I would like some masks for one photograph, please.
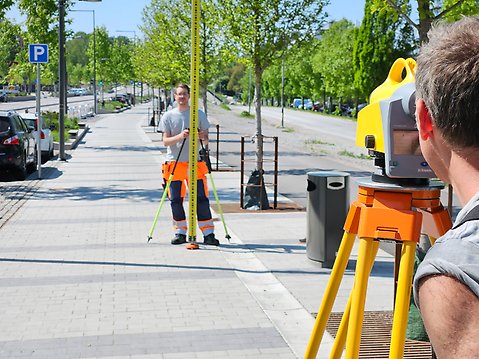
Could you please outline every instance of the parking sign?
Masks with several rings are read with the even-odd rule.
[[[48,63],[48,45],[46,44],[29,44],[29,62],[32,63]]]

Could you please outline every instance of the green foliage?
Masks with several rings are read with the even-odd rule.
[[[225,110],[230,111],[231,111],[231,109],[227,104],[221,103],[223,104],[218,105]]]
[[[354,158],[361,159],[366,159],[370,160],[372,158],[369,156],[364,154],[356,155],[355,153],[345,150],[343,150],[337,153],[341,156],[342,156]]]
[[[189,4],[187,0],[153,0],[150,5],[143,11],[143,17],[145,25],[143,29],[145,36],[145,47],[142,52],[143,62],[148,66],[149,73],[146,78],[147,82],[160,87],[165,86],[172,86],[179,82],[184,82],[189,83],[190,56],[190,19]]]
[[[247,111],[242,111],[240,115],[241,117],[248,118],[254,118],[254,115]]]
[[[191,2],[187,0],[152,0],[151,4],[144,9],[143,16],[144,24],[143,29],[145,40],[133,60],[133,64],[142,79],[157,87],[172,87],[180,82],[190,83],[191,25]],[[219,4],[214,0],[202,0],[201,5],[200,46],[200,72],[199,83],[205,111],[207,106],[206,97],[207,86],[224,70],[224,64],[231,57],[226,48],[226,41],[221,26],[222,20],[218,10]]]
[[[76,87],[82,84],[87,84],[93,77],[93,71],[87,67],[89,59],[89,55],[87,51],[90,40],[92,43],[92,36],[83,32],[74,33],[74,37],[66,41],[65,48],[66,46],[66,64],[69,84]]]
[[[441,19],[445,19],[449,21],[457,20],[462,15],[471,15],[479,13],[479,8],[477,5],[477,0],[414,0],[416,1],[402,0],[395,1],[387,0],[371,0],[371,11],[381,13],[379,14],[391,17],[396,21],[400,18],[406,20],[409,24],[415,28],[419,35],[418,44],[427,41],[427,34],[433,22]],[[412,7],[418,10],[418,21],[414,22],[409,14]]]
[[[316,144],[323,145],[329,145],[334,146],[334,144],[323,141],[319,139],[311,139],[303,141],[308,145],[308,144],[312,145]]]
[[[365,6],[364,17],[354,44],[353,56],[354,74],[354,82],[360,98],[367,99],[372,90],[382,83],[387,77],[390,68],[393,62],[399,57],[410,57],[414,48],[414,39],[412,29],[402,18],[392,16],[390,12],[382,11],[373,12],[374,7],[373,0],[367,0]],[[401,11],[409,11],[404,5]]]
[[[113,64],[111,60],[111,50],[113,42],[104,26],[95,29],[96,41],[96,48],[97,46],[96,55],[97,60],[96,63],[97,77],[97,81],[102,81],[104,85],[112,81],[112,77],[110,73],[110,69]],[[93,53],[93,45],[94,44],[90,43],[88,49],[88,53],[92,55]],[[92,56],[89,57],[92,59]]]
[[[59,141],[59,116],[58,112],[45,111],[47,112],[42,112],[43,117],[47,125],[52,129],[52,133],[54,141]],[[64,138],[67,139],[69,138],[68,130],[79,130],[78,120],[75,118],[71,118],[65,115],[64,121],[64,125],[65,129],[64,134]]]
[[[312,67],[316,72],[321,74],[323,80],[326,93],[336,97],[342,97],[350,98],[354,96],[356,92],[354,85],[354,75],[352,63],[352,57],[347,55],[352,53],[356,30],[355,26],[347,20],[344,19],[339,21],[331,23],[330,28],[323,33],[318,47],[318,51],[314,54]]]
[[[241,82],[240,81],[245,75],[247,71],[246,66],[242,63],[233,63],[231,67],[230,65],[226,70],[226,72],[228,76],[228,81],[226,89],[229,91],[240,92],[241,92],[242,88]]]
[[[316,39],[311,39],[311,41],[301,46],[296,46],[287,52],[285,62],[285,96],[289,98],[305,98],[320,99],[323,95],[325,91],[323,76],[320,70],[314,66],[314,55],[319,52],[318,48],[320,44],[320,40]]]
[[[234,47],[237,47],[244,62],[251,65],[254,76],[255,92],[254,90],[256,118],[256,135],[262,135],[261,122],[261,103],[262,95],[261,91],[263,72],[293,44],[300,44],[318,34],[324,20],[323,7],[329,1],[325,0],[226,0],[222,1],[224,18],[228,33],[228,37]],[[262,171],[263,151],[260,140],[256,151],[257,163],[257,170]]]
[[[6,19],[4,21],[0,21],[0,57],[3,61],[0,61],[0,81],[5,82],[10,67],[13,63],[15,59],[17,53],[21,50],[21,45],[20,41],[21,31],[19,25],[15,25],[10,21]]]

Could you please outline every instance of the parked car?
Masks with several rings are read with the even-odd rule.
[[[20,115],[14,111],[0,111],[0,169],[4,170],[11,169],[16,171],[16,178],[23,181],[26,177],[28,172],[33,172],[36,168],[37,160],[36,162],[35,142],[33,133],[34,128],[27,125]]]
[[[40,135],[40,143],[42,162],[45,162],[50,159],[54,156],[54,148],[53,137],[51,129],[46,125],[45,121],[41,117],[42,123]],[[35,139],[38,139],[37,128],[37,114],[31,113],[24,113],[26,114],[21,114],[21,116],[27,125],[35,129],[34,133]]]
[[[320,102],[317,102],[313,103],[313,105],[312,110],[318,112],[323,111],[323,108]]]
[[[88,93],[88,91],[86,89],[82,88],[72,88],[67,91],[67,94],[74,96],[80,96],[87,95]]]
[[[340,108],[340,112],[337,111],[339,105],[335,103],[332,104],[326,103],[326,106],[320,106],[319,111],[338,115],[348,117],[352,116],[352,109],[349,105],[345,104],[341,104]]]
[[[299,107],[304,109],[307,110],[312,110],[313,108],[313,104],[312,100],[308,99],[305,99],[303,102],[303,103],[302,107]]]
[[[125,104],[130,105],[131,105],[131,103],[129,98],[130,97],[124,94],[117,94],[110,99],[113,101],[118,101]]]
[[[291,103],[291,107],[296,108],[300,108],[300,107],[302,103],[302,99],[298,98],[296,98],[295,100],[294,98],[292,105]]]
[[[313,108],[313,104],[311,100],[309,99],[305,99],[303,100],[299,98],[295,98],[297,99],[294,99],[292,105],[291,105],[293,108],[302,109],[312,110]]]

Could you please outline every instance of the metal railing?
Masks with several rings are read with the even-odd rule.
[[[241,144],[240,189],[240,204],[241,208],[245,208],[244,203],[244,198],[245,188],[251,187],[255,187],[259,188],[260,198],[260,207],[262,210],[264,201],[262,189],[266,186],[270,186],[273,187],[273,208],[277,209],[278,187],[278,137],[263,136],[263,159],[262,161],[263,173],[259,175],[260,180],[259,184],[245,183],[245,172],[247,164],[253,163],[256,168],[257,161],[256,157],[246,159],[245,150],[246,143],[254,143],[254,138],[257,136],[241,136]],[[265,181],[265,165],[273,163],[272,181]],[[269,144],[273,144],[272,158],[267,156],[268,151],[264,151],[264,147]],[[246,137],[250,139],[249,141],[245,141]]]

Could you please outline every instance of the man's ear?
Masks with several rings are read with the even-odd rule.
[[[433,132],[433,123],[429,111],[424,103],[423,99],[416,99],[416,120],[418,128],[419,134],[422,140],[427,140]]]

